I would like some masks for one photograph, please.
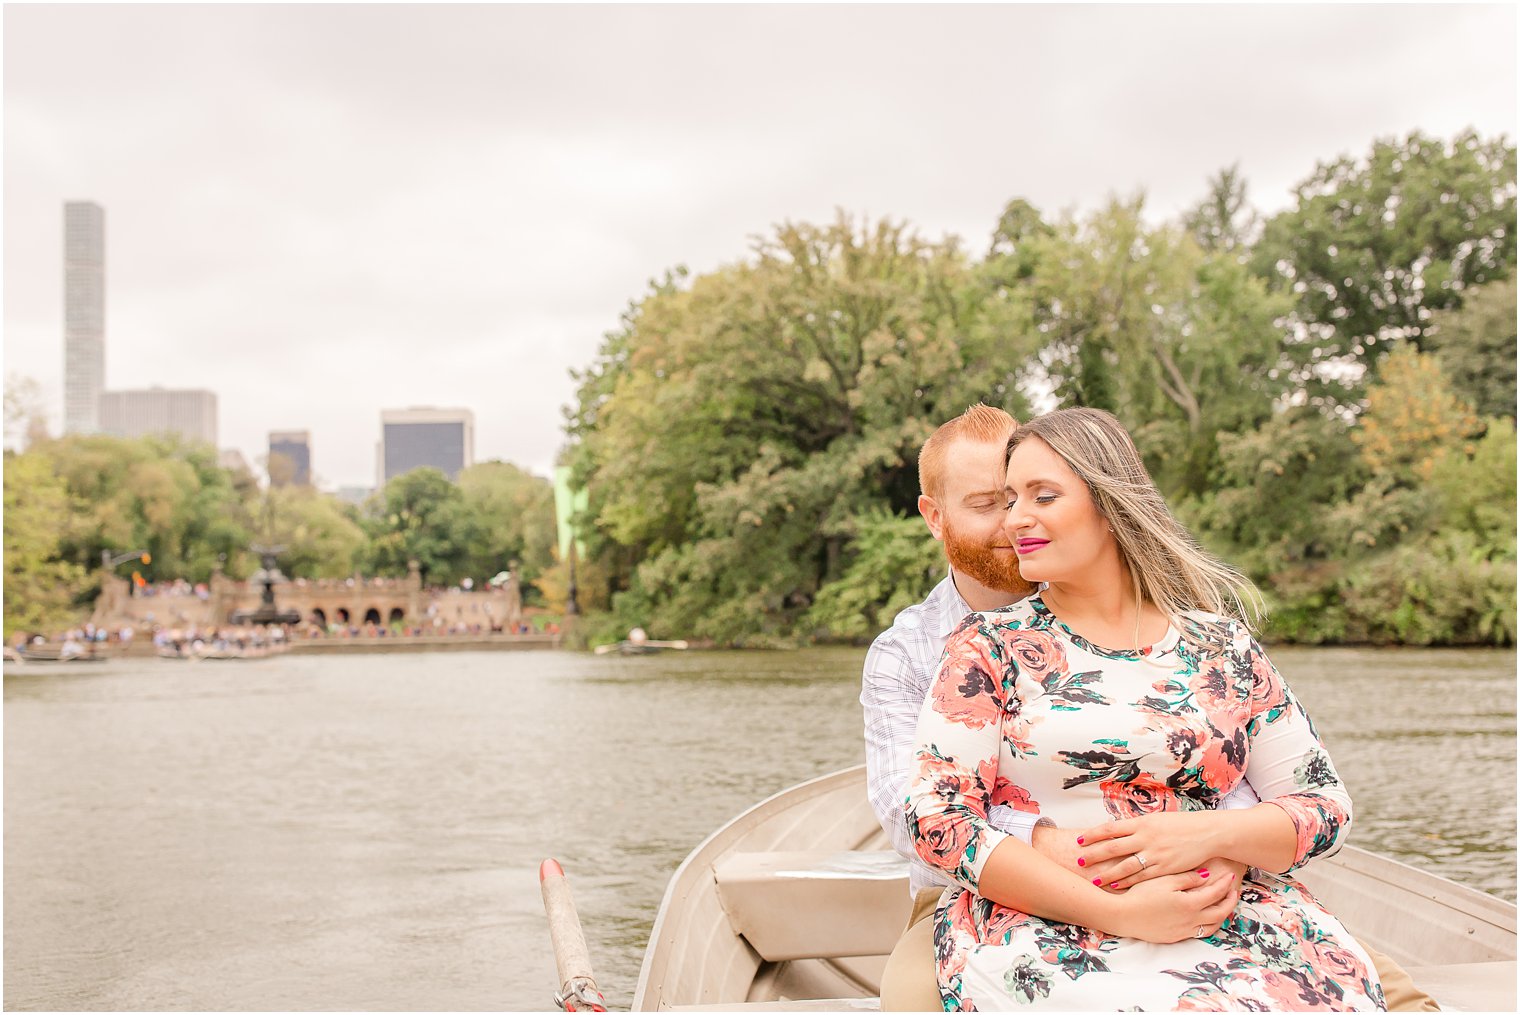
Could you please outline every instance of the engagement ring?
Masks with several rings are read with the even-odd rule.
[[[1137,853],[1133,855],[1138,862],[1139,862],[1141,870],[1145,869],[1147,863],[1143,855]]]

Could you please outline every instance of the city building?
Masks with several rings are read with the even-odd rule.
[[[102,432],[116,436],[139,437],[154,434],[178,435],[186,441],[204,443],[215,447],[217,443],[217,397],[212,391],[198,389],[168,389],[155,387],[145,390],[107,391],[101,393],[99,401],[99,425]]]
[[[64,208],[64,432],[72,434],[98,433],[101,429],[99,401],[104,387],[105,256],[103,208],[93,202],[66,202]]]
[[[269,434],[269,452],[267,469],[271,485],[287,485],[310,486],[312,482],[310,432],[304,431],[274,431]]]
[[[401,410],[385,410],[381,412],[382,437],[379,448],[378,485],[383,486],[393,478],[420,467],[431,467],[442,471],[452,480],[457,479],[459,472],[473,464],[473,413],[467,409],[442,409],[427,407]]]
[[[244,474],[252,481],[253,473],[245,457],[240,450],[233,448],[224,448],[219,451],[218,462],[220,467],[235,474]]]

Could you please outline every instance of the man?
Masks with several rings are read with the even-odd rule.
[[[934,537],[943,544],[950,571],[924,601],[901,612],[891,627],[873,642],[865,662],[861,702],[864,709],[869,796],[877,816],[897,852],[909,859],[913,904],[909,922],[885,968],[880,990],[883,1011],[924,1011],[942,1008],[936,981],[931,915],[947,880],[917,857],[903,809],[918,717],[947,640],[967,614],[1009,606],[1036,590],[1019,576],[1016,554],[1002,527],[1007,499],[1004,491],[1006,443],[1017,423],[1005,411],[978,404],[939,428],[924,445],[919,457],[920,495],[917,506]],[[1052,860],[1077,871],[1075,832],[1058,829],[1045,818],[997,805],[988,814],[989,823],[1022,839]],[[1412,985],[1407,974],[1384,956],[1369,950],[1381,977],[1390,1010],[1438,1011],[1433,1001]],[[1260,801],[1245,781],[1221,802],[1222,807],[1250,807]],[[1208,867],[1243,876],[1244,865],[1216,859]]]

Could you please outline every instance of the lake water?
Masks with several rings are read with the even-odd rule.
[[[538,862],[555,855],[568,870],[600,982],[615,1008],[629,1005],[648,932],[669,876],[688,852],[720,823],[787,785],[864,760],[857,700],[862,649],[825,649],[786,653],[683,653],[627,658],[543,652],[281,658],[247,663],[143,661],[5,669],[4,1000],[6,1009],[545,1010],[556,984],[537,882]],[[1272,656],[1312,714],[1358,804],[1351,841],[1513,900],[1516,892],[1516,655],[1512,652],[1279,648]]]

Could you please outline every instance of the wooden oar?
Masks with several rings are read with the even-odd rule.
[[[563,869],[557,861],[551,858],[543,861],[540,870],[541,888],[560,985],[554,1001],[565,1012],[607,1012],[605,999],[596,985],[592,974],[588,950]]]
[[[663,641],[648,640],[643,642],[624,641],[596,646],[593,654],[603,655],[621,651],[625,646],[639,649],[650,648],[685,650],[689,648],[689,644],[686,640]]]

